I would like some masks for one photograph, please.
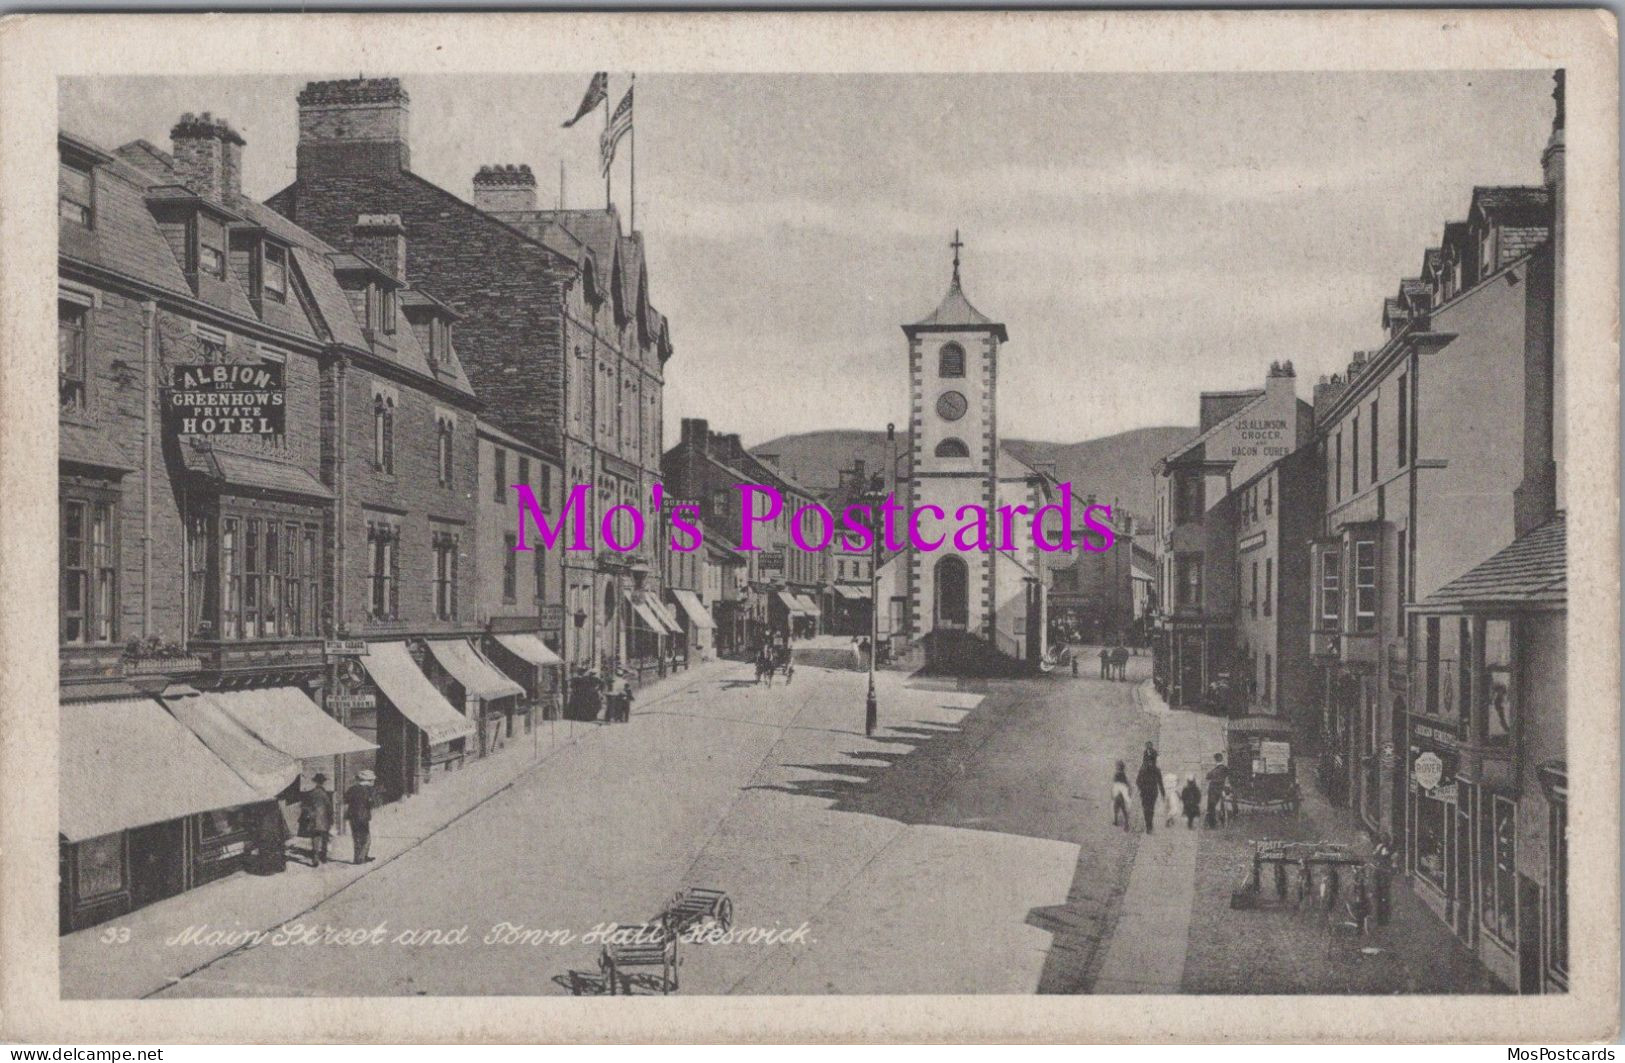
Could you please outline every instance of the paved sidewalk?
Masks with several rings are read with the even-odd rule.
[[[104,924],[59,938],[60,995],[65,999],[129,999],[152,995],[242,947],[252,934],[297,923],[302,915],[388,865],[510,787],[540,764],[584,741],[594,741],[607,730],[602,724],[540,720],[534,734],[516,736],[497,752],[453,772],[436,775],[428,787],[407,799],[381,807],[374,816],[371,853],[376,858],[364,866],[347,862],[352,845],[346,836],[333,839],[333,862],[316,868],[291,860],[283,873],[265,876],[239,873],[146,907]],[[639,692],[633,716],[693,684],[737,665],[712,660],[646,685]],[[133,942],[171,941],[191,931],[188,946],[125,948],[102,940],[110,927],[128,928]]]
[[[1199,832],[1188,829],[1177,812],[1179,796],[1170,792],[1168,806],[1158,808],[1155,832],[1141,836],[1103,966],[1091,989],[1096,994],[1159,994],[1180,992],[1187,955],[1194,898]],[[1135,690],[1143,711],[1161,723],[1157,745],[1161,769],[1181,777],[1195,773],[1200,780],[1213,752],[1223,748],[1223,722],[1201,714],[1171,711],[1146,680]],[[1138,817],[1137,806],[1130,815]]]
[[[1253,840],[1321,840],[1351,845],[1356,852],[1369,853],[1370,843],[1347,810],[1330,807],[1311,782],[1304,786],[1305,802],[1300,814],[1246,813],[1218,829],[1201,831],[1196,874],[1196,893],[1183,987],[1186,993],[1237,994],[1439,994],[1508,992],[1425,905],[1398,874],[1392,892],[1392,917],[1388,926],[1374,926],[1367,938],[1331,938],[1326,914],[1314,905],[1300,911],[1293,900],[1278,901],[1272,874],[1264,875],[1262,907],[1248,911],[1229,908],[1230,895],[1250,872]]]

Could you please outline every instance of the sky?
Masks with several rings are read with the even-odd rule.
[[[1305,400],[1318,375],[1343,370],[1353,351],[1379,345],[1382,301],[1419,267],[1446,221],[1465,217],[1473,185],[1537,184],[1553,108],[1548,70],[1438,73],[962,75],[638,75],[636,98],[636,224],[645,234],[652,302],[668,316],[675,352],[666,373],[666,438],[675,438],[680,417],[698,416],[755,444],[785,433],[903,423],[908,395],[904,324],[930,314],[949,285],[953,232],[962,234],[964,292],[983,313],[1007,325],[1011,341],[1000,350],[999,425],[1004,436],[1074,442],[1144,426],[1195,423],[1199,391],[1260,387],[1270,361],[1292,359]],[[480,164],[528,163],[537,174],[541,204],[566,206],[602,207],[607,192],[596,168],[600,115],[564,130],[591,74],[410,76],[412,169],[465,198]],[[307,80],[354,76],[362,71],[314,71],[289,77],[63,79],[58,103],[63,126],[108,148],[142,137],[162,147],[181,112],[211,111],[245,135],[244,192],[264,199],[295,178],[296,95]],[[629,143],[623,142],[611,192],[624,220],[631,211]],[[627,88],[628,76],[611,71],[612,102]]]

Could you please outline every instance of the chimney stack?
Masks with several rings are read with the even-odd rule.
[[[478,208],[490,213],[536,211],[536,180],[528,164],[512,165],[482,165],[472,180],[472,204]]]
[[[406,245],[402,220],[398,214],[364,214],[358,216],[352,231],[352,243],[354,251],[390,272],[396,279],[405,282],[407,278]]]
[[[680,439],[682,444],[691,448],[696,448],[703,452],[707,450],[709,433],[707,420],[698,418],[682,418],[680,424]]]
[[[309,82],[299,96],[297,172],[300,178],[339,174],[397,173],[410,168],[409,139],[409,97],[397,78],[359,78],[351,80]]]
[[[215,119],[208,111],[198,115],[185,113],[170,131],[173,155],[186,185],[199,194],[221,201],[241,194],[241,155],[245,140],[223,119]]]

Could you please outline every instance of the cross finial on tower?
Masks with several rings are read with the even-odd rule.
[[[960,231],[956,228],[953,240],[950,245],[953,250],[953,285],[958,286],[960,282],[960,250],[964,245],[960,238]]]

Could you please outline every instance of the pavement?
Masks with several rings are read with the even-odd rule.
[[[1219,721],[1162,706],[1146,680],[1149,658],[1132,658],[1127,682],[1061,675],[983,682],[879,673],[880,729],[863,735],[864,673],[798,664],[792,684],[756,685],[749,662],[713,661],[644,688],[628,725],[553,724],[378,814],[371,865],[291,866],[278,876],[235,875],[120,919],[128,938],[93,928],[61,939],[64,998],[555,994],[598,985],[599,937],[609,925],[649,920],[683,887],[725,889],[735,906],[731,939],[680,946],[679,991],[686,994],[1279,992],[1257,986],[1324,984],[1325,940],[1285,913],[1229,910],[1234,873],[1262,821],[1214,831],[1158,828],[1152,836],[1111,826],[1109,782],[1116,759],[1136,764],[1145,740],[1157,741],[1165,769],[1196,772],[1222,744]],[[1472,966],[1435,968],[1444,948],[1415,901],[1396,910],[1396,927],[1418,938],[1374,963],[1342,964],[1386,985],[1478,986]],[[1313,811],[1290,829],[1323,830]]]

